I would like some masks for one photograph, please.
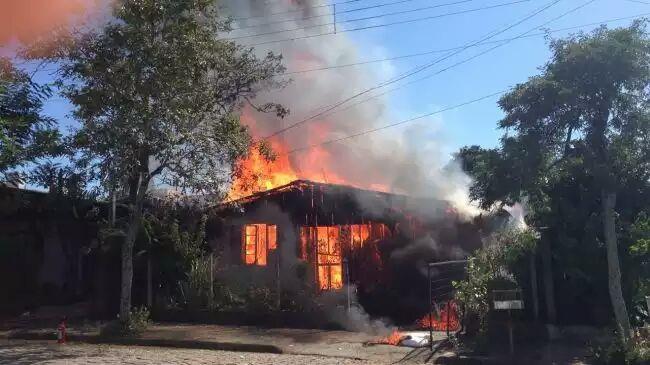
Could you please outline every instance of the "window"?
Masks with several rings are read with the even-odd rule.
[[[342,270],[341,243],[339,239],[340,232],[338,226],[328,227],[324,226],[316,227],[317,243],[317,265],[319,288],[322,290],[341,289],[343,285],[342,280]]]
[[[242,232],[242,246],[243,262],[248,265],[254,265],[263,266],[267,265],[268,250],[275,250],[277,247],[277,228],[275,225],[261,224],[250,224],[244,226]]]

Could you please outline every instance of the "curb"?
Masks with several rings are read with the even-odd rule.
[[[111,344],[120,345],[162,347],[193,349],[201,349],[240,352],[268,353],[281,354],[284,352],[279,347],[271,345],[244,343],[214,342],[208,341],[186,340],[179,340],[156,338],[114,338],[102,337],[95,335],[67,334],[68,341],[95,344]],[[2,336],[7,339],[34,340],[56,340],[56,335],[52,333],[40,332],[41,333],[27,332],[15,332]]]

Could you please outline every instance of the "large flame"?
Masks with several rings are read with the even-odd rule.
[[[310,123],[304,134],[305,145],[314,147],[302,150],[298,153],[291,153],[291,148],[280,135],[267,141],[271,146],[273,158],[269,159],[260,152],[257,144],[253,144],[247,155],[236,163],[236,175],[228,195],[229,200],[241,198],[258,192],[272,189],[289,183],[295,180],[302,179],[318,182],[347,185],[379,191],[389,191],[389,186],[373,181],[371,176],[365,181],[352,181],[340,175],[336,168],[337,164],[344,163],[344,161],[337,161],[326,147],[317,145],[325,140],[329,133],[327,121]],[[242,123],[247,126],[255,139],[261,138],[253,112],[245,108],[241,117]]]

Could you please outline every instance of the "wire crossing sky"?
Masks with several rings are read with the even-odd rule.
[[[468,100],[509,88],[536,74],[538,69],[550,56],[545,36],[562,37],[578,31],[588,31],[604,24],[611,27],[628,25],[633,20],[650,14],[650,3],[638,0],[597,0],[565,17],[519,37],[534,24],[541,24],[585,2],[576,0],[564,0],[530,21],[490,39],[472,44],[489,30],[501,29],[525,17],[548,2],[536,0],[498,6],[515,1],[500,0],[474,0],[447,6],[433,7],[458,1],[405,0],[356,0],[336,2],[337,22],[343,22],[335,35],[317,35],[328,30],[315,28],[307,35],[327,44],[330,38],[346,36],[357,48],[358,57],[352,63],[343,58],[326,66],[305,62],[288,64],[284,77],[310,77],[344,68],[369,75],[376,85],[416,70],[433,57],[437,59],[463,49],[462,53],[448,57],[429,72],[450,68],[443,72],[422,80],[407,79],[388,88],[374,90],[329,111],[336,113],[374,98],[386,98],[387,109],[384,113],[387,121],[398,121],[463,103]],[[501,134],[495,127],[502,115],[493,98],[488,98],[437,113],[433,123],[423,121],[397,126],[384,134],[416,128],[423,139],[436,140],[444,156],[448,156],[462,146],[476,144],[488,147],[496,145]],[[293,20],[313,16],[312,22],[333,23],[332,2],[323,0],[309,15],[299,11],[272,13],[244,18],[232,17],[243,25],[227,37],[231,38],[263,33],[269,23],[292,29]],[[281,52],[285,44],[301,40],[276,42],[276,39],[293,38],[289,32],[240,40],[243,45],[252,41],[260,54],[269,51]],[[45,104],[46,113],[59,120],[65,129],[75,125],[70,116],[72,108],[63,98],[55,96]],[[37,81],[52,81],[54,69],[46,68],[36,73]],[[323,100],[312,108],[321,112],[328,109],[324,106],[336,104],[338,100]],[[293,114],[283,123],[284,127],[311,116]],[[501,46],[472,60],[449,67],[496,45]],[[344,31],[364,27],[363,31]],[[451,16],[443,16],[449,13],[459,13]],[[422,77],[430,75],[423,71]],[[347,95],[354,95],[354,89]]]

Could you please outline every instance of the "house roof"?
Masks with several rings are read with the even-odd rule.
[[[410,196],[403,194],[391,193],[374,190],[360,188],[349,185],[326,183],[319,182],[303,179],[298,179],[284,185],[264,191],[258,192],[248,196],[226,202],[225,205],[238,204],[245,204],[263,198],[285,193],[290,191],[299,190],[303,191],[309,188],[317,188],[322,191],[328,191],[332,193],[356,193],[372,195],[385,198],[392,197],[406,199]]]

